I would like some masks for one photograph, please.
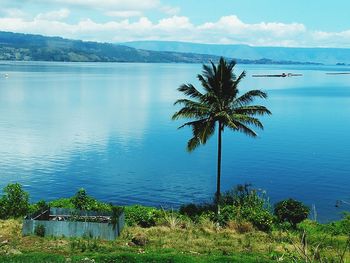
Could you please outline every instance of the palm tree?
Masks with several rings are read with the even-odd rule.
[[[221,163],[222,141],[222,133],[226,127],[233,131],[238,131],[255,138],[258,134],[249,126],[254,126],[263,130],[263,125],[255,115],[263,115],[272,113],[265,107],[251,104],[255,98],[267,98],[267,94],[260,90],[251,90],[240,96],[238,86],[242,79],[247,75],[243,71],[237,78],[233,71],[236,64],[234,60],[229,63],[222,57],[216,67],[211,61],[211,66],[203,65],[203,73],[197,77],[204,89],[203,93],[191,84],[183,84],[177,89],[189,98],[187,99],[179,99],[174,104],[184,106],[172,116],[173,120],[184,118],[190,120],[179,127],[179,129],[189,125],[192,129],[193,137],[188,141],[187,150],[190,152],[197,148],[200,144],[206,144],[207,140],[213,135],[217,125],[218,137],[217,176],[217,180],[216,201],[219,201],[221,194],[220,188],[221,184]]]

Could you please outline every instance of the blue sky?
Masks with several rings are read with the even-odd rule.
[[[350,47],[350,21],[348,13],[350,9],[350,1],[346,0],[327,1],[323,0],[293,0],[289,1],[273,0],[246,0],[242,1],[230,0],[162,0],[1,0],[0,17],[0,30],[18,32],[38,34],[104,42],[121,42],[139,40],[153,40],[182,41],[202,43],[229,44],[246,44],[258,46],[334,47]]]

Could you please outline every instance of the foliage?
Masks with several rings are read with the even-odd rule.
[[[270,204],[265,192],[256,190],[252,188],[250,184],[245,184],[243,185],[238,185],[233,189],[224,193],[221,197],[219,202],[222,207],[220,215],[218,216],[218,220],[222,225],[226,225],[230,221],[245,222],[249,222],[253,224],[253,226],[262,231],[270,231],[273,225],[274,218],[270,211]]]
[[[112,210],[111,223],[113,225],[113,229],[115,229],[119,220],[120,215],[123,213],[124,209],[124,208],[116,206],[112,206]]]
[[[178,258],[177,262],[269,262],[269,258],[273,262],[304,262],[298,250],[301,245],[300,231],[288,230],[280,230],[271,232],[267,234],[252,228],[246,221],[228,222],[227,226],[218,226],[215,222],[203,217],[198,224],[191,224],[184,228],[179,224],[175,227],[160,225],[148,228],[134,227],[125,227],[119,238],[111,242],[101,240],[81,239],[53,238],[49,237],[43,238],[32,236],[21,237],[21,220],[0,220],[0,255],[4,255],[12,250],[23,252],[20,256],[0,257],[0,262],[56,262],[56,259],[45,260],[38,256],[31,256],[32,252],[50,253],[57,256],[62,255],[73,262],[82,262],[83,259],[88,258],[97,262],[176,262],[173,258]],[[308,233],[307,244],[311,254],[321,242],[318,250],[323,258],[328,258],[323,262],[348,262],[350,258],[349,244],[345,235],[329,235],[311,221],[307,220],[298,225],[298,227],[308,222],[310,231],[316,226],[318,232]],[[146,236],[148,241],[144,247],[134,246],[130,241],[137,235]],[[325,239],[322,235],[331,238],[330,240]],[[5,245],[1,242],[10,241]],[[344,261],[337,260],[344,257]],[[243,225],[237,227],[238,223]],[[26,260],[28,256],[31,260]],[[12,261],[15,257],[17,261]]]
[[[255,98],[259,98],[263,99],[267,98],[267,94],[259,90],[252,90],[240,95],[238,87],[242,79],[247,75],[244,71],[237,77],[234,73],[235,61],[227,62],[222,56],[217,66],[211,61],[211,66],[203,65],[203,74],[197,77],[202,86],[203,92],[191,84],[184,84],[177,89],[188,98],[177,100],[174,105],[180,105],[183,107],[172,116],[172,120],[182,119],[186,119],[186,122],[178,128],[189,127],[192,129],[192,137],[187,144],[187,150],[191,152],[200,145],[204,145],[215,132],[217,127],[218,139],[218,149],[217,188],[216,192],[217,200],[221,195],[221,158],[222,132],[226,128],[232,131],[241,132],[252,137],[256,137],[257,133],[251,127],[263,129],[263,125],[256,116],[261,115],[272,114],[265,106],[255,105],[251,105]]]
[[[53,200],[49,202],[49,206],[52,207],[60,208],[73,209],[75,208],[73,203],[72,202],[71,198],[61,198],[59,199]]]
[[[220,207],[220,214],[216,215],[214,214],[215,210],[215,201],[211,204],[205,204],[199,205],[191,204],[182,206],[179,211],[180,213],[189,217],[196,222],[198,222],[200,218],[206,217],[217,222],[222,226],[226,226],[230,221],[241,222],[250,222],[258,229],[264,231],[270,231],[273,225],[274,218],[270,211],[270,206],[269,201],[264,192],[260,192],[254,189],[252,189],[250,184],[243,185],[239,185],[233,189],[222,194],[219,201]]]
[[[255,115],[262,115],[271,113],[265,106],[251,106],[250,103],[256,98],[266,98],[267,94],[259,90],[253,90],[239,96],[238,86],[240,82],[245,76],[245,72],[242,72],[237,78],[233,71],[236,64],[234,60],[229,63],[222,57],[217,66],[211,63],[211,67],[207,65],[203,65],[203,75],[198,75],[198,79],[201,83],[205,92],[203,93],[190,84],[183,84],[178,90],[191,99],[179,99],[174,103],[184,106],[172,116],[174,120],[181,118],[193,119],[179,127],[191,126],[193,133],[193,137],[188,141],[187,149],[191,151],[201,144],[205,144],[208,139],[213,135],[217,123],[221,124],[220,128],[221,132],[226,127],[235,131],[243,132],[254,137],[258,135],[248,125],[252,125],[263,129],[262,123],[257,118],[252,117]]]
[[[61,255],[45,253],[34,253],[12,256],[0,256],[0,263],[48,263],[46,262],[55,263],[63,263],[67,262],[78,263],[94,262],[99,263],[156,263],[160,262],[183,263],[204,263],[215,262],[219,263],[237,262],[246,263],[259,262],[263,263],[274,262],[260,255],[238,253],[235,255],[230,256],[216,255],[197,255],[185,254],[178,252],[169,252],[155,251],[144,253],[141,252],[137,253],[130,252],[112,253],[100,253],[88,254],[88,256],[80,255],[76,255],[68,258]]]
[[[92,211],[108,211],[108,212],[112,211],[112,206],[109,204],[102,202],[99,201],[92,197],[88,195],[84,189],[80,189],[72,198],[63,198],[51,201],[49,204],[50,207],[64,208],[71,209],[76,209]]]
[[[47,204],[45,200],[41,200],[37,202],[38,203],[32,204],[30,206],[29,211],[32,213],[44,212],[44,211],[49,209],[49,204]]]
[[[79,238],[74,238],[70,240],[70,248],[72,252],[80,251],[81,252],[97,252],[101,250],[101,247],[96,239],[92,239],[88,238],[87,239]]]
[[[345,235],[350,233],[350,213],[344,213],[343,219],[341,220],[340,220],[326,224],[320,225],[322,230],[322,231],[327,232],[333,235]]]
[[[203,216],[208,215],[208,213],[217,211],[214,204],[207,203],[203,204],[196,204],[190,203],[192,204],[183,205],[180,207],[179,212],[181,214],[187,216],[192,220],[195,222],[198,222],[200,217]]]
[[[146,51],[141,51],[137,49],[121,45],[117,45],[108,43],[86,42],[77,40],[70,40],[57,37],[47,37],[36,35],[23,34],[7,32],[0,32],[0,60],[39,61],[54,61],[77,62],[165,62],[176,62],[199,63],[206,61],[212,60],[216,61],[220,58],[214,55],[196,54],[168,52]]]
[[[306,231],[309,235],[316,236],[323,234],[326,234],[334,236],[335,235],[348,235],[350,232],[350,213],[345,213],[342,219],[337,221],[321,224],[314,221],[308,220],[306,220],[298,224],[298,229]]]
[[[45,235],[45,233],[46,229],[45,231],[45,226],[40,224],[36,226],[34,230],[35,235],[39,236],[40,237],[44,237]]]
[[[288,199],[279,202],[275,204],[274,211],[274,213],[279,221],[283,222],[287,221],[288,222],[295,228],[297,224],[301,222],[306,219],[310,211],[310,209],[301,202],[297,201],[293,199]]]
[[[130,226],[137,225],[143,227],[148,227],[155,226],[157,222],[161,217],[161,211],[155,208],[151,207],[147,207],[138,205],[133,205],[135,206],[129,206],[125,207],[125,218],[126,224]]]
[[[86,190],[82,188],[80,189],[79,189],[77,193],[76,193],[74,197],[72,197],[72,202],[75,208],[81,210],[89,210],[91,203],[93,199],[87,195]]]
[[[8,184],[3,190],[4,194],[1,199],[0,202],[0,218],[4,219],[7,218],[12,218],[10,217],[16,218],[24,216],[29,212],[29,194],[23,190],[21,185],[17,183],[13,183],[15,184]]]

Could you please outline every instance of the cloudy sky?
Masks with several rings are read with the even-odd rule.
[[[259,46],[333,47],[350,47],[350,21],[349,16],[350,0],[293,0],[289,1],[279,0],[135,0],[0,0],[0,31],[6,31],[41,34],[45,35],[104,42],[111,42],[115,43],[138,40],[165,40],[195,42],[199,43],[244,44]]]

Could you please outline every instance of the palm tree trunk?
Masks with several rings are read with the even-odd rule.
[[[221,126],[222,126],[220,121],[219,120],[218,135],[218,152],[217,169],[217,183],[216,198],[216,202],[220,203],[219,202],[219,201],[221,194],[221,189],[220,191],[221,185],[221,160],[222,142],[222,130]]]

